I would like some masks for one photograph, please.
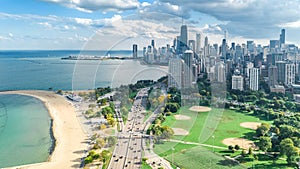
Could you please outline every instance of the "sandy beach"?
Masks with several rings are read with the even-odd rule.
[[[53,133],[56,140],[56,145],[54,151],[47,162],[36,164],[32,164],[24,166],[12,167],[10,168],[25,168],[44,169],[65,168],[63,169],[74,168],[80,168],[81,159],[84,155],[84,150],[86,150],[88,146],[86,142],[88,138],[82,129],[78,120],[76,116],[75,110],[71,103],[70,103],[62,96],[53,93],[48,91],[9,91],[7,92],[0,92],[0,94],[20,94],[32,96],[37,98],[43,101],[48,110],[53,121]]]

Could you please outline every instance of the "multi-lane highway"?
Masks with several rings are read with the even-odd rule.
[[[138,93],[136,97],[132,107],[128,115],[128,119],[126,125],[124,125],[120,117],[120,114],[118,114],[118,120],[120,123],[120,127],[121,131],[118,134],[118,140],[115,148],[108,168],[111,169],[121,169],[125,168],[132,169],[136,169],[141,168],[142,154],[143,130],[144,132],[145,124],[143,123],[144,117],[144,113],[142,113],[145,109],[146,104],[146,100],[148,96],[148,92],[149,88],[142,88]]]

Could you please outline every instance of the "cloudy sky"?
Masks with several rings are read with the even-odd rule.
[[[189,35],[189,39],[194,39],[197,32],[201,33],[203,37],[208,35],[209,43],[220,43],[226,30],[228,42],[244,43],[248,40],[254,40],[256,44],[268,45],[269,39],[279,39],[280,29],[286,28],[286,42],[291,43],[300,44],[300,0],[287,0],[283,1],[273,0],[25,0],[0,0],[0,50],[31,49],[94,49],[98,50],[121,49],[131,49],[132,43],[137,43],[140,49],[149,44],[151,39],[155,39],[158,46],[168,43],[172,43],[173,38],[179,34],[182,22],[188,25]]]

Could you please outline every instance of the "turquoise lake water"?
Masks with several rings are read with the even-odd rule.
[[[4,167],[28,164],[42,162],[47,160],[49,156],[49,152],[52,142],[50,135],[50,122],[51,120],[47,110],[43,103],[39,100],[35,98],[27,96],[19,95],[6,95],[0,94],[0,168]]]
[[[81,55],[103,56],[108,52],[102,51],[90,51],[86,52],[74,51],[0,51],[0,90],[24,90],[32,89],[47,90],[51,88],[55,90],[61,89],[66,90],[76,90],[93,89],[97,87],[104,87],[109,86],[116,87],[122,84],[127,84],[134,83],[138,80],[156,80],[167,74],[167,68],[162,69],[158,66],[141,65],[139,61],[135,60],[107,60],[99,61],[81,60],[77,61],[73,60],[61,60],[62,57],[67,57],[70,55]],[[117,56],[128,57],[132,56],[131,51],[111,51],[110,56]]]

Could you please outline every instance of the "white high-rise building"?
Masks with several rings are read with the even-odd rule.
[[[182,59],[178,58],[170,58],[169,62],[169,66],[168,83],[168,87],[175,87],[179,89],[181,89],[182,85],[182,78],[183,64],[184,64]]]
[[[253,68],[249,69],[249,86],[250,90],[252,90],[257,91],[259,88],[259,68]]]
[[[295,84],[295,74],[296,70],[295,68],[295,64],[289,63],[291,64],[286,64],[285,67],[285,85],[288,85]]]
[[[251,62],[247,62],[246,65],[246,74],[248,78],[250,75],[250,69],[254,68],[254,64]]]
[[[232,78],[232,89],[243,91],[243,77],[241,76],[233,75]]]
[[[225,64],[221,62],[218,62],[215,66],[215,80],[218,82],[222,82],[220,83],[226,82],[225,69]]]

